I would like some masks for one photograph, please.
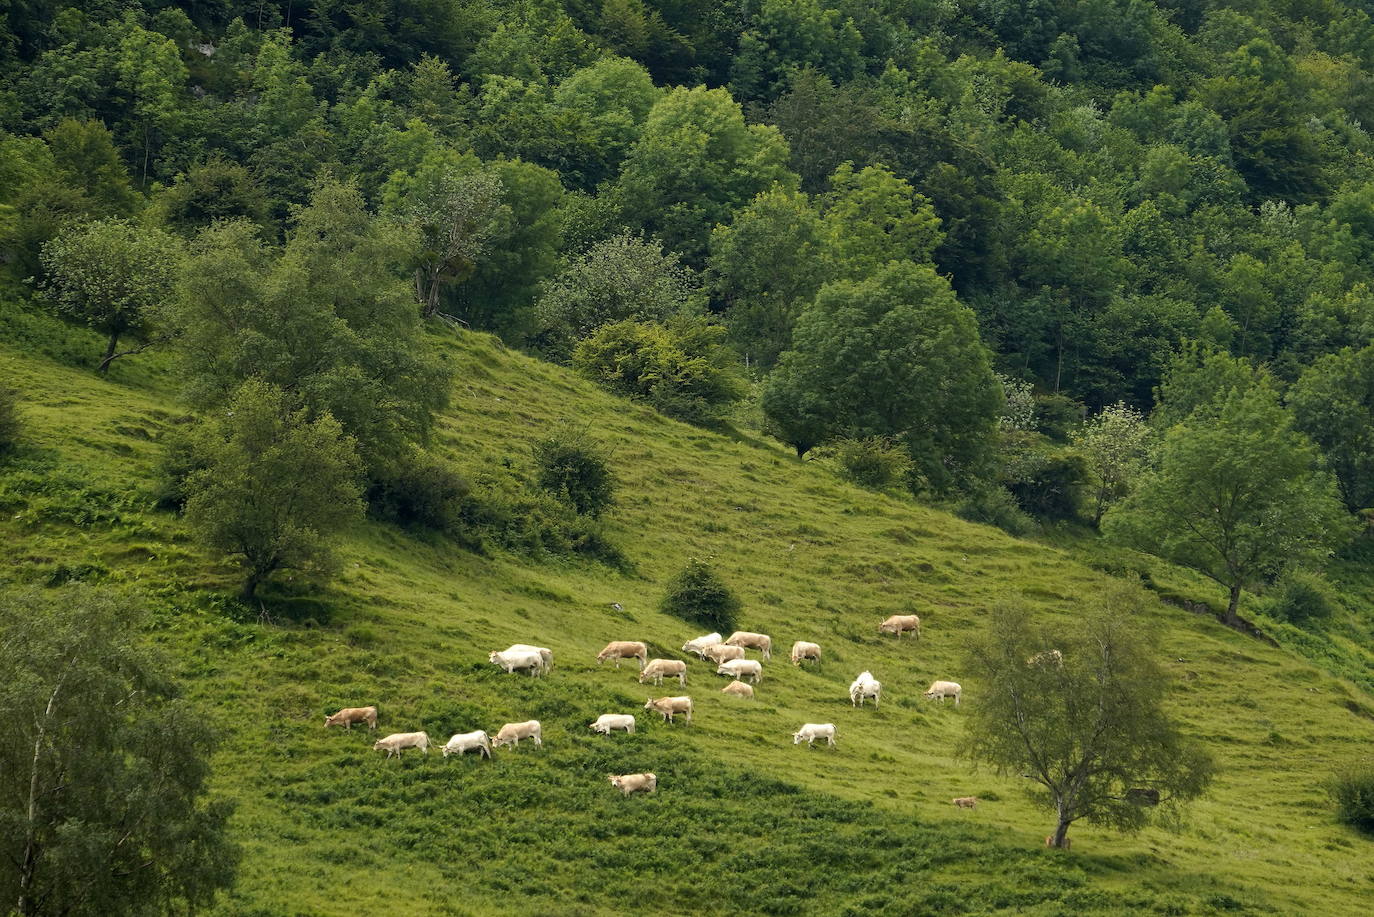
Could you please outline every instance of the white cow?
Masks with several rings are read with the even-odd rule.
[[[657,775],[651,773],[642,773],[640,774],[616,775],[608,775],[609,782],[626,796],[634,792],[641,791],[653,794],[656,790]]]
[[[646,663],[648,650],[645,643],[634,641],[611,641],[597,656],[598,665],[608,659],[614,659],[617,670],[622,658],[634,658],[638,660],[639,667],[642,669]]]
[[[687,668],[686,663],[680,660],[653,659],[644,667],[639,676],[639,681],[642,685],[646,678],[652,678],[655,685],[661,685],[664,677],[678,677],[681,685],[685,686]]]
[[[504,724],[492,740],[493,747],[500,747],[508,745],[517,747],[520,739],[532,739],[537,747],[542,747],[542,733],[540,721],[534,720],[517,723]]]
[[[722,643],[705,648],[702,652],[702,657],[718,664],[731,660],[745,658],[745,648]]]
[[[754,697],[754,691],[753,687],[741,681],[735,680],[723,688],[721,692],[729,695],[750,698]]]
[[[545,670],[544,660],[539,652],[531,650],[508,650],[498,652],[494,651],[489,654],[489,661],[505,670],[508,675],[516,670],[529,670],[531,677],[542,675]]]
[[[947,697],[953,697],[957,708],[959,704],[962,690],[960,684],[950,681],[936,680],[923,696],[928,699],[933,699],[938,697],[941,702]]]
[[[701,658],[705,658],[704,650],[710,647],[722,643],[722,638],[720,633],[711,633],[690,640],[682,646],[682,651],[694,654]]]
[[[896,635],[899,639],[904,632],[914,631],[916,638],[920,640],[920,618],[916,615],[892,615],[880,624],[878,628],[880,633],[891,633]]]
[[[737,631],[724,641],[726,644],[759,650],[764,660],[771,660],[771,637],[765,634],[751,632]]]
[[[881,683],[875,679],[869,671],[863,671],[849,687],[849,695],[854,706],[863,706],[864,700],[869,697],[874,698],[875,708],[879,705],[881,690]]]
[[[835,724],[822,724],[808,723],[802,725],[798,731],[793,734],[794,745],[803,740],[807,741],[809,747],[818,739],[825,739],[830,746],[835,746]]]
[[[791,660],[794,665],[800,666],[802,660],[807,659],[811,659],[819,662],[821,658],[821,649],[819,645],[813,642],[801,641],[795,641],[791,651]]]
[[[738,659],[725,661],[717,668],[717,674],[724,675],[740,680],[749,677],[756,685],[762,678],[762,665],[758,660]]]
[[[675,714],[685,714],[686,723],[690,724],[692,719],[693,705],[690,696],[679,696],[675,697],[664,697],[646,700],[645,709],[659,712],[666,722],[673,722]]]
[[[636,723],[633,715],[625,714],[603,714],[595,721],[588,725],[592,730],[604,735],[609,735],[611,731],[618,729],[623,730],[630,734],[634,734]]]
[[[429,738],[425,732],[415,732],[413,733],[400,733],[392,734],[378,740],[374,744],[374,750],[386,750],[388,759],[394,755],[399,759],[404,748],[419,748],[423,753],[427,753],[430,742]]]
[[[543,672],[546,673],[551,670],[553,663],[553,653],[549,648],[523,644],[514,644],[507,648],[506,652],[535,652],[539,654],[541,658]]]
[[[472,732],[461,734],[454,734],[441,749],[443,756],[447,757],[451,754],[456,754],[460,756],[466,751],[476,749],[479,754],[479,758],[484,755],[489,758],[491,757],[491,744],[488,734],[483,730],[477,730]]]

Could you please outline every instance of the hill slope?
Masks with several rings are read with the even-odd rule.
[[[1022,594],[1049,615],[1069,616],[1104,580],[1069,555],[912,504],[854,489],[766,444],[699,431],[608,396],[557,368],[507,351],[486,335],[460,334],[450,344],[459,374],[437,446],[476,479],[489,467],[527,468],[530,444],[559,421],[574,421],[612,449],[621,487],[607,530],[635,564],[631,574],[584,562],[476,553],[376,523],[360,524],[345,542],[345,573],[327,590],[286,601],[274,626],[225,599],[234,576],[189,544],[178,518],[151,508],[158,438],[178,414],[171,374],[148,360],[105,381],[8,344],[0,345],[0,373],[24,392],[33,447],[0,472],[0,538],[8,549],[3,582],[103,581],[138,592],[153,610],[154,633],[224,739],[215,762],[217,792],[239,801],[234,827],[246,853],[237,888],[219,903],[221,914],[500,913],[612,914],[634,909],[712,913],[1355,913],[1374,889],[1368,843],[1333,821],[1319,780],[1374,739],[1371,698],[1296,658],[1175,608],[1159,605],[1179,716],[1217,755],[1220,775],[1179,834],[1154,829],[1127,839],[1079,825],[1069,855],[1039,848],[1050,821],[1023,801],[1014,782],[972,772],[950,752],[962,729],[960,710],[922,702],[920,692],[933,677],[956,678],[961,642],[999,595]],[[795,638],[823,644],[824,665],[802,672],[775,658],[753,703],[721,696],[722,681],[699,662],[688,669],[698,714],[692,726],[655,724],[640,708],[646,696],[678,692],[637,686],[632,669],[597,668],[593,655],[608,639],[642,639],[669,656],[696,630],[654,611],[664,581],[687,557],[710,555],[745,600],[742,627],[770,632],[782,653]],[[322,729],[323,712],[377,702],[384,732],[423,729],[436,736],[536,717],[545,723],[545,749],[498,750],[494,762],[419,756],[385,762],[366,732]],[[519,640],[553,647],[558,665],[543,681],[497,674],[485,653]],[[881,710],[851,708],[844,688],[861,668],[872,668],[887,688]],[[606,772],[657,771],[658,796],[623,800],[605,783]],[[879,638],[876,622],[911,608],[927,622],[921,643]],[[637,736],[594,737],[585,724],[606,711],[640,713]],[[793,747],[788,734],[804,721],[836,722],[836,749]],[[988,800],[973,813],[953,810],[948,799],[973,792]],[[965,683],[966,703],[977,703],[978,685]]]

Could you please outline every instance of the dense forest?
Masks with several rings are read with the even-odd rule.
[[[605,517],[635,499],[615,483],[628,473],[571,411],[533,447],[532,471],[497,453],[460,466],[435,441],[461,390],[490,377],[451,342],[465,330],[492,334],[511,350],[569,371],[635,408],[741,439],[766,438],[791,465],[829,470],[865,490],[1071,548],[1107,574],[1133,576],[1175,604],[1214,612],[1226,626],[1286,647],[1370,689],[1369,617],[1347,596],[1365,585],[1374,517],[1374,137],[1374,9],[1362,0],[730,0],[9,0],[0,22],[0,342],[109,379],[145,366],[174,380],[179,414],[158,433],[154,502],[204,551],[234,560],[238,607],[269,621],[271,599],[340,574],[338,536],[366,518],[482,556],[557,557],[630,577],[637,558]],[[0,377],[0,450],[36,479],[53,472],[25,449],[25,386]],[[227,881],[229,853],[210,851],[204,888],[177,892],[193,904]],[[1158,560],[1208,582],[1184,596],[1161,583]],[[112,628],[108,598],[95,598],[93,621]],[[21,507],[18,485],[2,485],[0,508]],[[60,652],[38,627],[22,639]]]

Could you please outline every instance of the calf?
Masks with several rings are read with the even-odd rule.
[[[404,748],[418,748],[426,754],[431,741],[425,732],[415,732],[413,733],[398,733],[389,735],[376,741],[373,746],[374,750],[386,750],[388,759],[394,755],[399,759]]]
[[[800,666],[802,660],[809,659],[819,662],[821,657],[821,649],[819,645],[815,643],[804,641],[795,641],[791,651],[791,660],[794,665]]]
[[[722,689],[722,693],[735,696],[752,698],[754,695],[754,691],[753,687],[741,681],[735,680]]]
[[[892,615],[880,624],[878,628],[880,633],[890,633],[895,635],[900,639],[901,635],[908,631],[913,631],[919,641],[920,637],[920,618],[916,615]]]
[[[732,660],[745,658],[745,648],[722,643],[705,648],[701,654],[703,658],[719,664]]]
[[[749,677],[756,685],[762,678],[762,665],[758,660],[738,659],[725,661],[717,668],[717,674],[724,675],[740,680]]]
[[[750,632],[736,631],[725,642],[725,644],[760,650],[763,660],[771,660],[771,637],[765,634]]]
[[[541,723],[535,719],[526,722],[516,723],[510,723],[503,725],[491,742],[494,747],[510,746],[517,747],[520,739],[532,739],[537,747],[542,747]]]
[[[639,681],[642,685],[646,678],[652,678],[655,685],[661,685],[664,677],[678,677],[681,685],[685,686],[686,680],[686,663],[680,660],[653,659],[644,667],[639,676]]]
[[[695,638],[689,641],[683,645],[682,650],[684,652],[696,654],[701,658],[706,658],[704,652],[709,647],[722,643],[722,636],[718,633],[713,633]]]
[[[369,707],[343,708],[334,714],[325,716],[325,726],[343,725],[347,730],[351,730],[351,725],[358,723],[365,723],[374,731],[377,727],[377,709],[374,705]]]
[[[656,775],[652,773],[643,773],[639,774],[617,775],[608,775],[608,779],[612,786],[622,791],[623,795],[627,796],[632,793],[640,791],[653,794],[656,790]]]
[[[491,744],[488,734],[481,729],[463,734],[454,734],[441,749],[443,756],[447,757],[451,754],[456,754],[460,756],[467,750],[478,750],[479,758],[484,755],[489,758],[491,757]]]
[[[794,745],[803,740],[808,741],[808,746],[812,746],[815,740],[824,738],[830,746],[835,746],[835,724],[822,724],[808,723],[802,725],[798,731],[793,734]]]
[[[937,698],[942,702],[947,697],[953,697],[958,708],[962,689],[960,685],[954,682],[936,680],[923,695],[927,699]]]
[[[597,656],[598,665],[608,659],[614,659],[617,670],[622,658],[636,658],[641,671],[647,662],[647,647],[645,643],[632,641],[612,641]]]
[[[960,808],[971,809],[975,808],[979,800],[974,796],[958,797],[951,800],[953,805]]]
[[[604,735],[609,735],[611,731],[618,729],[623,730],[632,735],[635,731],[635,719],[633,715],[625,714],[603,714],[595,721],[588,725],[590,729]]]
[[[673,722],[675,714],[685,714],[686,723],[690,724],[692,719],[693,705],[690,696],[677,696],[646,700],[645,710],[653,710],[660,713],[666,722]]]

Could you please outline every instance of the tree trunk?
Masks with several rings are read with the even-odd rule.
[[[117,330],[111,334],[108,341],[107,348],[101,363],[98,365],[98,372],[103,375],[108,373],[110,363],[115,359],[116,349],[120,334]]]
[[[1230,586],[1229,601],[1224,623],[1231,627],[1235,627],[1239,625],[1238,607],[1241,591],[1241,586],[1237,584]]]
[[[242,590],[239,596],[245,601],[250,601],[255,598],[256,590],[264,575],[255,571],[250,573],[246,579]]]
[[[1052,847],[1062,849],[1066,848],[1068,843],[1067,834],[1072,820],[1066,818],[1065,814],[1061,811],[1059,815],[1056,829],[1052,837]]]

